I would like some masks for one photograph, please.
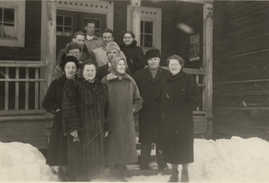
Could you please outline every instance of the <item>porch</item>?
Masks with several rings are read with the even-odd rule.
[[[56,0],[40,1],[40,16],[41,20],[40,27],[40,57],[36,60],[32,59],[28,60],[19,58],[2,60],[0,62],[0,141],[20,141],[30,143],[39,148],[46,148],[48,131],[50,127],[52,116],[48,114],[41,108],[40,104],[48,86],[52,79],[52,72],[55,65],[56,55],[60,42],[61,36],[68,35],[68,32],[60,31],[57,21],[57,15],[61,15],[61,12],[83,12],[88,11],[94,14],[98,12],[105,15],[105,23],[103,27],[107,27],[111,28],[116,32],[115,37],[116,41],[120,39],[120,32],[127,29],[132,30],[135,34],[140,44],[145,50],[151,47],[156,47],[162,50],[164,58],[172,53],[185,54],[184,56],[188,57],[188,63],[189,67],[184,70],[193,75],[196,79],[197,84],[200,86],[202,98],[201,104],[194,113],[195,135],[205,137],[211,137],[212,133],[213,116],[212,111],[213,81],[213,2],[202,0],[177,0],[168,2],[159,0],[150,0],[146,1],[136,0],[117,0],[113,1],[105,0],[86,1]],[[180,32],[178,36],[176,24],[181,21],[185,24],[198,27],[196,33],[185,36]],[[200,9],[200,13],[197,20],[192,20],[184,9],[185,7]],[[198,47],[191,47],[191,53],[179,42],[184,42],[185,45],[190,44],[191,36],[194,40],[198,35],[199,42]],[[147,22],[152,22],[151,43],[147,42],[150,34],[142,26],[147,26]],[[171,37],[175,32],[179,39],[175,40],[173,36]],[[184,23],[184,17],[190,21]],[[193,49],[199,50],[197,54]],[[156,16],[153,15],[156,9]],[[161,10],[161,14],[157,13]],[[173,11],[169,12],[173,8]]]

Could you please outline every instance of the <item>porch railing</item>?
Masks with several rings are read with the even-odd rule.
[[[36,61],[7,61],[5,62],[0,62],[0,114],[34,113],[40,111],[40,104],[42,83],[46,80],[42,78],[41,69],[43,65]]]

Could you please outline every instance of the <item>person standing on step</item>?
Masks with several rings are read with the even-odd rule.
[[[160,133],[161,141],[161,149],[162,149],[165,161],[172,164],[172,174],[169,181],[174,182],[178,182],[178,164],[182,165],[181,178],[181,182],[186,182],[189,180],[188,171],[188,164],[193,162],[193,129],[192,112],[199,103],[199,90],[197,85],[194,80],[193,76],[188,74],[183,71],[184,63],[184,59],[177,55],[171,55],[167,60],[170,74],[163,87],[161,93],[161,135]]]
[[[134,118],[134,113],[138,112],[142,107],[142,99],[138,88],[135,81],[131,76],[126,73],[127,65],[125,58],[121,56],[112,59],[111,64],[111,71],[108,75],[103,78],[103,83],[105,83],[108,89],[109,106],[108,109],[108,120],[110,131],[110,133],[107,139],[106,152],[106,160],[107,164],[115,174],[117,178],[122,181],[125,180],[125,173],[126,165],[132,163],[136,163],[138,159],[137,160],[136,143],[136,138]]]
[[[151,151],[153,143],[156,143],[157,155],[156,153],[159,169],[163,169],[165,166],[164,162],[163,162],[159,152],[159,141],[158,139],[160,135],[159,130],[160,132],[160,118],[161,120],[160,112],[161,114],[160,107],[160,99],[161,89],[165,81],[169,75],[169,71],[160,67],[160,51],[157,49],[149,49],[145,55],[145,59],[147,63],[147,67],[140,70],[135,73],[134,77],[136,81],[143,99],[143,107],[139,113],[139,140],[141,143],[141,150],[140,169],[150,169],[149,165],[151,158]]]

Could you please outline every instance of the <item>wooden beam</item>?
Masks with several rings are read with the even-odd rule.
[[[207,135],[208,137],[212,137],[213,129],[213,124],[212,120],[213,116],[213,68],[213,4],[211,3],[207,3],[203,5],[203,67],[205,71],[204,81],[203,100],[203,110],[206,111],[208,119],[208,126]]]
[[[209,3],[213,3],[214,0],[146,0],[144,1],[159,2],[173,1],[176,2],[186,2],[191,3],[202,4]]]
[[[140,30],[141,14],[140,10],[141,4],[141,0],[131,0],[131,18],[132,16],[131,20],[132,30],[135,35],[136,39],[138,45],[140,45]]]

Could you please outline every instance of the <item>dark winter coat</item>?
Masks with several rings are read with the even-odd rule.
[[[122,44],[121,49],[125,55],[127,59],[128,69],[129,73],[132,75],[137,71],[145,67],[144,55],[143,51],[141,47],[137,46],[137,41],[136,43],[135,39],[131,45],[123,45]]]
[[[45,97],[42,104],[43,108],[48,112],[54,114],[53,126],[52,127],[50,135],[49,140],[48,152],[47,161],[49,165],[66,165],[67,161],[66,146],[66,138],[64,135],[64,131],[62,123],[62,101],[63,91],[66,80],[67,79],[63,76],[51,82]]]
[[[159,135],[161,117],[160,104],[161,89],[162,89],[164,83],[168,77],[170,72],[160,67],[154,79],[148,67],[143,69],[136,72],[134,76],[135,79],[139,88],[141,95],[143,99],[143,107],[139,113],[139,139],[141,143],[148,142],[153,142],[157,143]]]
[[[107,76],[102,81],[107,85],[108,89],[109,102],[108,115],[110,134],[107,140],[107,144],[106,155],[108,165],[125,164],[137,162],[136,141],[135,127],[134,120],[134,113],[140,110],[142,106],[142,99],[138,88],[133,78],[127,74],[126,75],[116,78],[109,80]]]
[[[198,103],[198,88],[192,76],[185,73],[182,70],[180,73],[174,76],[170,75],[166,82],[162,91],[161,98],[161,116],[162,120],[161,124],[162,128],[161,133],[161,147],[164,153],[164,156],[167,162],[179,164],[188,163],[193,161],[193,129],[192,112]]]
[[[63,103],[63,119],[65,123],[66,127],[66,131],[71,131],[75,129],[79,130],[79,134],[82,151],[81,158],[82,162],[81,163],[83,170],[82,170],[85,175],[89,174],[90,176],[94,176],[100,173],[100,172],[104,166],[104,130],[105,126],[106,110],[108,100],[107,94],[107,90],[106,86],[97,80],[93,83],[92,83],[83,79],[79,80],[71,80],[66,83],[65,88],[65,92]]]

